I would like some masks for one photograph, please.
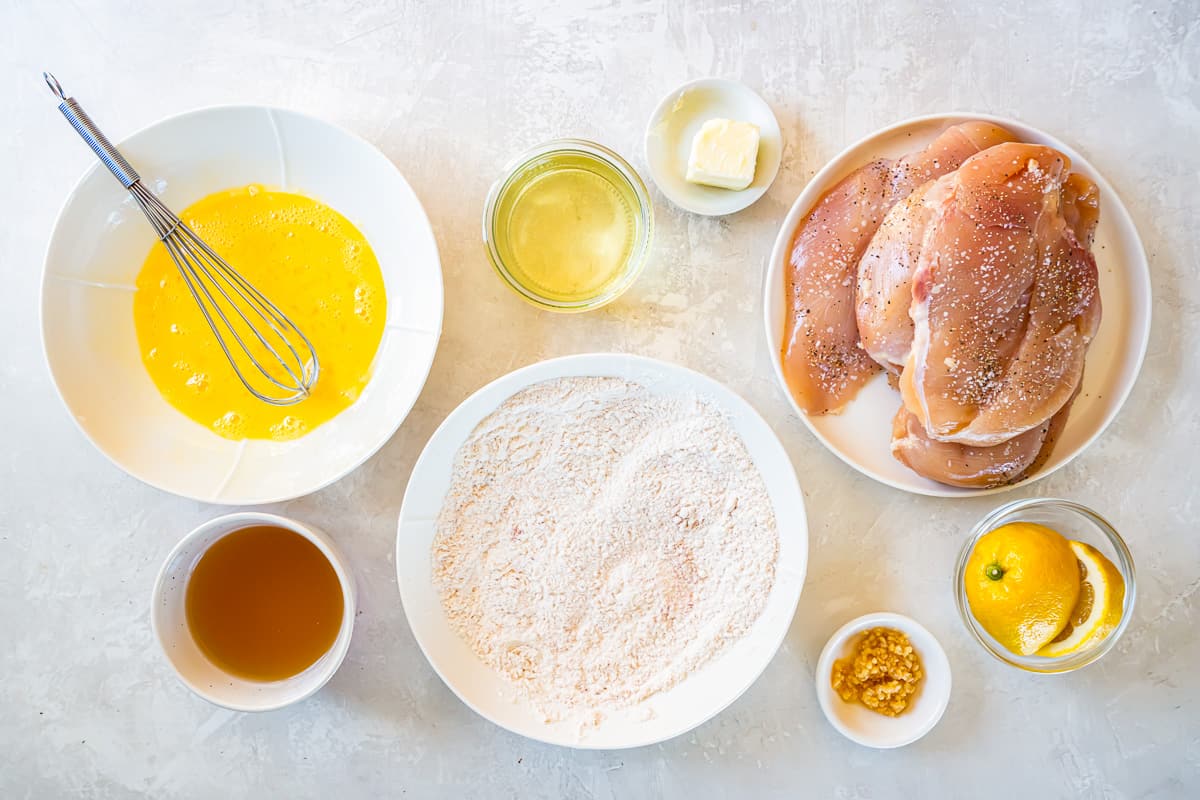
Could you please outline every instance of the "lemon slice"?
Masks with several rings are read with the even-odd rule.
[[[1082,542],[1070,541],[1069,545],[1078,559],[1081,573],[1081,583],[1079,597],[1067,624],[1054,640],[1037,651],[1037,655],[1045,657],[1060,657],[1096,644],[1115,629],[1122,616],[1125,586],[1121,573],[1107,558],[1094,548]]]

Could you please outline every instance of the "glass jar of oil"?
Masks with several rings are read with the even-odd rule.
[[[612,301],[632,284],[647,260],[652,236],[653,209],[644,184],[627,162],[615,153],[593,142],[564,138],[541,145],[515,159],[489,193],[484,215],[484,238],[493,266],[508,285],[524,298],[542,308],[565,312],[591,310]]]

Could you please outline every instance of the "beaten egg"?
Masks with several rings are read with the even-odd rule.
[[[137,276],[133,318],[143,362],[158,390],[169,403],[192,420],[229,439],[295,439],[331,419],[355,401],[368,383],[372,364],[382,338],[386,314],[386,296],[379,263],[362,233],[337,211],[311,198],[252,185],[211,194],[185,209],[180,217],[237,271],[293,321],[311,342],[320,360],[320,375],[309,397],[286,408],[267,404],[250,394],[237,377],[164,245],[156,242]]]

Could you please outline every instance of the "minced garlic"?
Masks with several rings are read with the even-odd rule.
[[[892,628],[880,627],[867,630],[859,641],[852,657],[836,660],[831,675],[831,686],[845,702],[858,702],[877,713],[894,717],[904,712],[918,689],[923,674],[919,657],[905,634]]]

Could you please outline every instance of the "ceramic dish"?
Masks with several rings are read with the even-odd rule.
[[[1062,673],[1074,671],[1097,661],[1112,649],[1126,630],[1131,619],[1136,597],[1136,577],[1131,553],[1121,537],[1110,523],[1091,509],[1070,501],[1052,498],[1031,498],[1012,502],[998,508],[978,522],[965,542],[959,556],[954,578],[954,592],[960,617],[971,634],[992,656],[1005,663],[1030,672],[1047,673]],[[986,533],[1013,522],[1032,522],[1044,525],[1060,533],[1069,539],[1080,541],[1097,549],[1117,567],[1125,583],[1121,620],[1115,629],[1096,645],[1056,658],[1017,655],[1001,645],[976,621],[967,600],[964,580],[967,564],[978,540]]]
[[[1053,473],[1078,455],[1103,432],[1122,406],[1138,375],[1148,344],[1151,313],[1151,291],[1148,266],[1142,245],[1130,216],[1110,184],[1083,156],[1053,136],[1014,120],[980,114],[954,113],[919,117],[884,129],[856,142],[828,163],[805,187],[781,227],[768,265],[764,293],[766,334],[778,383],[805,425],[832,452],[859,472],[896,489],[929,496],[958,497],[1003,492]],[[839,415],[809,416],[797,407],[784,381],[780,359],[785,311],[784,274],[792,236],[799,222],[825,192],[848,173],[877,158],[898,156],[923,147],[947,126],[970,120],[987,120],[1006,127],[1024,141],[1049,145],[1070,156],[1073,168],[1099,185],[1101,212],[1093,249],[1098,265],[1103,317],[1099,331],[1088,351],[1082,389],[1073,406],[1067,424],[1047,462],[1036,473],[1015,484],[987,489],[949,487],[916,474],[891,456],[890,448],[892,421],[899,403],[899,393],[889,387],[881,371]]]
[[[313,196],[342,213],[365,234],[380,262],[387,296],[387,322],[368,386],[352,406],[308,435],[286,442],[226,440],[182,415],[163,399],[143,366],[135,334],[132,305],[135,277],[156,238],[137,206],[103,166],[96,164],[80,179],[61,211],[47,250],[42,284],[41,323],[45,353],[57,390],[83,433],[119,468],[155,487],[194,499],[221,504],[257,504],[285,500],[317,490],[353,470],[390,438],[415,402],[431,366],[440,333],[443,305],[440,265],[435,240],[422,207],[404,178],[386,157],[367,142],[331,124],[293,112],[257,107],[218,107],[169,118],[133,135],[118,145],[167,205],[179,210],[214,191],[254,183]]]
[[[275,515],[256,512],[239,512],[210,520],[192,531],[173,548],[159,572],[152,594],[151,624],[154,635],[169,663],[185,686],[202,698],[217,705],[239,711],[269,711],[298,702],[312,695],[328,682],[344,660],[350,643],[356,611],[356,587],[347,561],[327,535],[315,527]],[[267,525],[281,527],[299,534],[314,544],[331,564],[341,586],[343,601],[342,623],[332,647],[306,670],[285,680],[263,682],[244,679],[221,670],[204,656],[187,629],[185,601],[187,582],[194,567],[210,546],[225,535],[252,525]]]
[[[769,105],[757,94],[745,85],[729,80],[706,78],[686,83],[672,91],[659,103],[648,124],[645,136],[646,159],[653,181],[670,201],[684,210],[703,215],[724,215],[743,210],[763,196],[777,175],[782,153],[782,137],[778,123]],[[705,121],[715,118],[725,118],[753,123],[759,127],[760,143],[754,180],[745,190],[734,191],[693,184],[686,181],[687,165],[693,138]]]
[[[877,612],[854,619],[836,631],[822,650],[816,667],[815,682],[819,703],[824,714],[836,730],[856,743],[872,748],[887,749],[901,747],[916,741],[929,732],[941,718],[948,704],[951,688],[951,672],[949,662],[939,642],[928,630],[911,618],[895,613]],[[916,695],[908,709],[898,717],[886,717],[859,704],[843,701],[832,688],[831,677],[834,662],[853,653],[859,635],[873,627],[889,627],[900,631],[908,637],[919,657],[925,674]]]
[[[529,738],[569,747],[611,749],[647,745],[676,736],[699,725],[733,702],[752,684],[773,657],[789,627],[802,588],[807,564],[807,529],[803,498],[788,456],[766,422],[740,397],[714,380],[687,369],[651,359],[619,354],[586,354],[550,360],[515,371],[491,383],[463,402],[437,429],[414,467],[401,508],[396,548],[397,577],[405,613],[416,640],[435,671],[465,704],[497,725]],[[675,687],[627,710],[611,712],[596,726],[583,731],[578,721],[547,722],[461,640],[446,619],[431,573],[436,518],[449,485],[455,455],[479,422],[510,396],[534,383],[567,376],[613,376],[635,381],[655,392],[694,391],[713,400],[726,412],[765,481],[775,512],[780,541],[775,581],[762,615],[741,640]]]

